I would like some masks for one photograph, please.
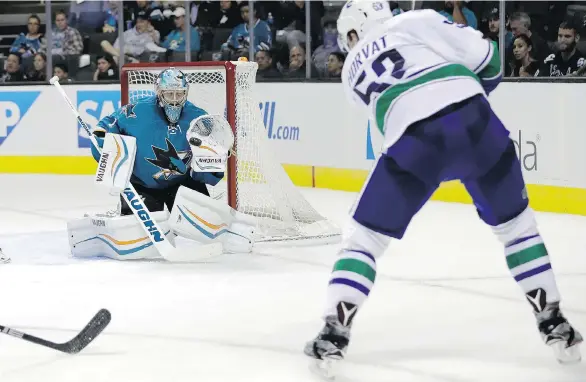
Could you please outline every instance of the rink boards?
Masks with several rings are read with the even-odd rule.
[[[383,138],[376,128],[372,128],[364,115],[348,106],[340,84],[288,83],[272,84],[257,84],[257,96],[260,108],[260,117],[265,127],[270,147],[296,185],[351,191],[360,190],[376,157]],[[515,141],[527,183],[532,206],[538,210],[586,215],[586,174],[583,169],[586,159],[586,134],[580,113],[584,85],[580,83],[504,83],[489,97],[496,112],[506,125]],[[78,126],[69,108],[52,87],[46,86],[0,87],[0,173],[92,174],[97,166],[89,153],[89,140]],[[120,101],[119,85],[69,85],[64,88],[84,120],[93,127],[100,118],[118,109]],[[432,197],[436,200],[466,203],[472,202],[465,190],[457,181],[443,184]]]

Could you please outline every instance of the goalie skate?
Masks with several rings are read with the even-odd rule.
[[[559,363],[564,364],[571,364],[581,362],[581,355],[579,345],[583,342],[583,338],[581,334],[573,328],[561,312],[559,308],[559,303],[551,303],[547,304],[545,297],[546,293],[542,288],[531,291],[527,294],[527,298],[534,308],[539,330],[545,343],[552,348]]]

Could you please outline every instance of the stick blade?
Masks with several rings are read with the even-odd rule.
[[[77,354],[86,347],[107,327],[111,320],[111,313],[106,309],[101,309],[90,321],[77,336],[68,342],[60,345],[60,350],[70,354]]]

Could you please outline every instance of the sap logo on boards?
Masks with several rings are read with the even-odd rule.
[[[275,126],[276,101],[260,102],[259,107],[261,111],[264,125],[267,131],[267,135],[269,139],[278,140],[289,140],[298,141],[300,136],[300,128],[297,126],[291,126],[287,125],[283,126]]]
[[[101,119],[111,114],[121,107],[120,95],[119,91],[81,91],[77,91],[77,109],[83,121],[93,130]],[[78,125],[78,147],[83,148],[87,148],[91,147],[91,143],[84,129]]]
[[[40,94],[40,91],[26,91],[22,92],[18,91],[10,92],[0,92],[0,146],[17,126],[36,100]]]

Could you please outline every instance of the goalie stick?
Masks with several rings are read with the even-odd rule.
[[[56,350],[70,354],[77,354],[93,341],[107,326],[111,320],[111,315],[109,311],[105,309],[101,309],[79,333],[74,338],[67,342],[63,343],[56,343],[28,334],[0,325],[0,331],[5,334]]]
[[[200,261],[204,258],[208,258],[222,253],[222,243],[213,243],[198,246],[196,256],[192,253],[186,253],[179,250],[172,245],[166,237],[163,231],[154,219],[151,219],[151,213],[141,199],[138,193],[130,183],[122,193],[124,199],[151,241],[154,246],[165,260],[172,262],[179,262]],[[60,94],[69,106],[81,126],[86,132],[95,149],[101,154],[102,151],[89,126],[85,123],[60,84],[57,75],[49,80],[50,84],[54,85]]]

